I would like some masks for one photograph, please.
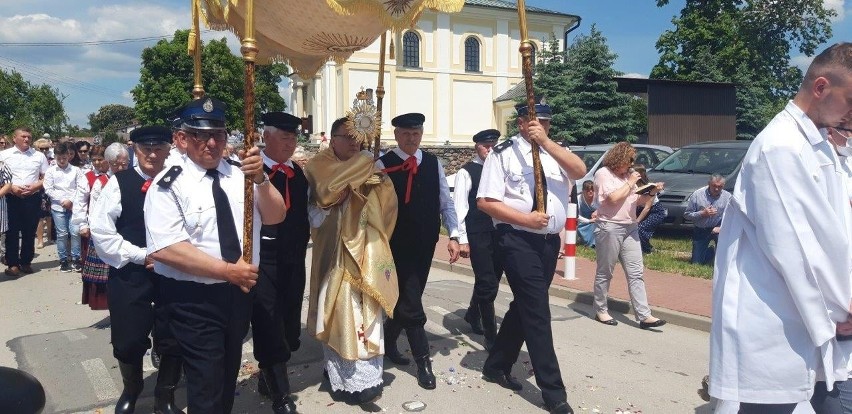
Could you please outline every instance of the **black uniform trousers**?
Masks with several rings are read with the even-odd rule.
[[[135,365],[141,363],[146,351],[152,346],[148,335],[153,333],[155,350],[162,355],[180,356],[180,350],[174,338],[169,332],[164,311],[158,298],[160,275],[146,270],[143,266],[131,263],[119,269],[110,267],[107,289],[111,328],[111,339],[114,357],[123,363]]]
[[[243,340],[247,334],[251,317],[253,293],[244,293],[235,285],[228,283],[205,284],[162,277],[160,284],[160,296],[168,318],[168,327],[180,346],[187,386],[188,412],[209,414],[230,413],[233,406],[237,377],[241,362]]]
[[[301,344],[300,337],[302,326],[301,317],[305,291],[306,287],[306,271],[305,262],[306,250],[296,254],[296,257],[300,257],[301,261],[279,260],[278,269],[278,277],[282,282],[283,286],[279,293],[283,292],[284,296],[284,319],[285,335],[290,348],[294,351],[298,350]]]
[[[301,304],[304,288],[304,276],[301,282],[302,290],[298,292],[292,292],[298,288],[294,286],[291,269],[295,266],[290,266],[286,263],[279,263],[278,244],[276,240],[265,240],[261,237],[259,272],[256,286],[252,289],[255,293],[251,320],[254,355],[262,370],[278,363],[285,363],[290,360],[293,341],[298,341],[301,325]],[[294,313],[298,329],[294,334],[288,325],[293,323],[294,316],[290,313]],[[294,311],[296,299],[291,296],[298,296],[298,308]],[[304,261],[301,267],[304,275]]]
[[[425,246],[415,246],[409,245],[403,246],[399,243],[391,246],[397,273],[399,290],[399,298],[394,310],[393,323],[402,328],[414,328],[423,327],[427,321],[422,301],[422,296],[424,292],[432,262],[436,244]]]
[[[496,298],[499,288],[499,284],[503,271],[502,265],[499,259],[499,255],[496,249],[497,245],[497,231],[488,231],[486,232],[467,233],[468,240],[470,251],[470,260],[475,278],[473,293],[473,299],[479,303],[492,303]]]
[[[8,228],[6,236],[6,262],[8,266],[30,265],[34,257],[35,245],[35,234],[41,212],[41,193],[39,192],[23,199],[13,195],[6,196],[8,219]]]
[[[494,345],[490,350],[489,355],[484,364],[483,370],[510,373],[513,364],[517,361],[522,344],[526,343],[538,387],[542,390],[543,399],[549,409],[568,398],[559,367],[553,344],[548,290],[551,284],[556,267],[560,242],[559,234],[544,235],[515,230],[508,225],[502,224],[497,226],[498,239],[497,251],[502,261],[508,281],[514,296],[501,325]]]

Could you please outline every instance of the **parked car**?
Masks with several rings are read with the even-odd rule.
[[[648,172],[649,179],[654,182],[665,182],[665,191],[659,195],[660,202],[669,212],[664,224],[681,225],[691,225],[683,216],[686,209],[689,196],[696,190],[707,185],[710,176],[715,173],[721,174],[726,179],[725,190],[732,191],[739,173],[743,159],[752,141],[738,140],[736,141],[715,141],[698,143],[685,146],[676,151]]]
[[[572,193],[572,200],[576,200],[576,188],[582,188],[584,181],[593,181],[595,172],[601,167],[604,156],[615,144],[595,144],[597,145],[577,146],[571,146],[570,149],[575,154],[585,163],[587,170],[586,175],[577,181]],[[675,151],[668,146],[639,144],[632,144],[636,151],[636,164],[642,164],[648,169],[655,166],[662,161]]]

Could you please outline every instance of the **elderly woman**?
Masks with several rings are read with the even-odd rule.
[[[643,275],[644,265],[638,230],[636,211],[638,206],[643,205],[663,187],[660,182],[646,195],[636,195],[637,183],[641,177],[639,173],[630,169],[635,160],[636,151],[629,143],[619,142],[604,156],[603,165],[595,174],[595,202],[598,206],[595,236],[597,267],[594,285],[594,302],[595,320],[607,325],[614,326],[618,323],[608,314],[607,299],[608,292],[616,260],[620,261],[626,275],[631,302],[640,328],[647,329],[664,325],[666,321],[652,316],[648,303]]]
[[[127,168],[129,155],[126,146],[119,143],[113,143],[105,149],[99,145],[92,147],[90,157],[94,169],[86,174],[87,187],[75,206],[72,222],[79,226],[81,236],[90,237],[88,208],[95,203],[108,180],[114,174]],[[82,271],[83,288],[82,297],[82,304],[88,304],[92,310],[103,310],[108,309],[107,291],[107,284],[109,268],[97,255],[92,242],[88,241],[88,248]]]
[[[86,187],[77,193],[78,198],[74,203],[74,213],[72,217],[72,225],[77,226],[83,240],[84,254],[83,252],[84,262],[82,268],[82,278],[83,282],[82,303],[87,304],[93,310],[107,310],[106,286],[105,281],[109,268],[97,255],[90,238],[89,223],[89,206],[95,201],[91,197],[91,192],[96,184],[101,189],[109,179],[109,165],[104,156],[105,148],[99,145],[90,146],[88,155],[91,162],[92,169],[84,174]]]

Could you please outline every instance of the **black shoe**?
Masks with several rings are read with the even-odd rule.
[[[515,380],[509,375],[502,372],[491,372],[487,370],[483,369],[482,374],[482,379],[488,382],[497,384],[505,388],[516,391],[519,391],[523,389],[523,385],[519,382]]]
[[[123,383],[124,388],[116,404],[115,409],[115,414],[132,414],[135,410],[135,405],[138,397],[141,393],[144,385],[143,380],[142,366],[141,361],[137,364],[127,364],[120,361],[118,363]]]
[[[272,403],[273,412],[276,414],[292,414],[296,413],[296,408],[295,404],[290,396],[290,387],[286,364],[282,363],[278,363],[269,368],[264,368],[261,375],[264,377]]]
[[[70,273],[72,270],[72,269],[68,261],[66,260],[60,262],[60,272],[66,273]]]
[[[430,358],[428,354],[425,356],[415,359],[418,368],[417,373],[417,381],[419,386],[425,389],[431,390],[436,388],[436,380],[433,372]]]
[[[464,320],[468,322],[470,325],[473,333],[481,335],[484,334],[483,325],[480,312],[477,304],[471,304],[464,316]]]
[[[79,260],[72,260],[71,263],[71,267],[72,271],[77,272],[81,272],[82,270],[82,266]]]
[[[174,356],[163,356],[158,359],[159,370],[157,376],[157,382],[155,388],[155,414],[185,414],[175,405],[174,398],[174,394],[181,376],[182,364],[182,359]]]
[[[604,320],[600,319],[600,316],[596,314],[594,318],[597,321],[603,324],[611,326],[615,326],[618,325],[618,321],[617,321],[613,318],[608,319],[610,320]]]
[[[379,400],[382,396],[383,389],[383,385],[379,385],[372,387],[356,393],[357,395],[355,399],[356,405],[361,405],[373,403]]]
[[[573,408],[569,405],[567,401],[562,402],[558,403],[549,409],[550,414],[574,414]]]
[[[667,323],[664,319],[659,319],[653,322],[640,322],[640,325],[639,323],[641,329],[648,329],[653,328],[660,327],[666,324]]]
[[[21,265],[20,268],[21,272],[25,273],[26,274],[31,274],[36,272],[30,264],[24,264],[26,265]]]

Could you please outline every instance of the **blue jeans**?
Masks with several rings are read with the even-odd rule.
[[[51,212],[57,237],[57,251],[60,262],[68,260],[68,245],[70,235],[71,257],[72,260],[80,260],[81,250],[81,241],[78,228],[71,228],[70,221],[73,212],[67,210],[59,211],[51,210]]]
[[[692,250],[691,263],[712,265],[715,257],[715,247],[710,247],[710,241],[718,241],[718,235],[712,233],[713,227],[707,228],[693,227],[692,246]]]

